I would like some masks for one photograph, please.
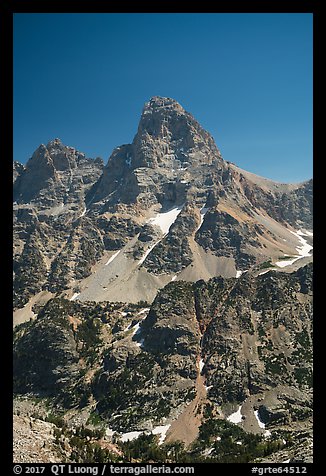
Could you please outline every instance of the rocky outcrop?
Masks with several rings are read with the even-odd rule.
[[[81,202],[85,193],[89,188],[99,177],[101,173],[103,165],[103,161],[99,159],[94,160],[88,159],[74,148],[63,145],[59,139],[55,139],[46,145],[41,144],[28,161],[23,171],[21,172],[14,185],[14,200],[18,203],[34,203],[43,208],[69,203],[77,202]]]
[[[243,401],[249,394],[261,392],[272,386],[283,384],[304,389],[309,394],[312,383],[312,356],[311,352],[312,314],[312,291],[310,279],[312,274],[312,267],[308,266],[291,274],[270,272],[255,279],[245,275],[231,284],[225,284],[222,279],[210,281],[210,298],[206,294],[204,303],[200,300],[199,314],[206,326],[205,335],[203,339],[203,350],[206,357],[205,373],[207,384],[213,386],[210,392],[210,398],[220,404],[226,401]],[[262,409],[262,417],[267,417],[267,410]],[[303,279],[305,286],[300,283]]]
[[[199,349],[199,328],[195,316],[194,302],[191,285],[186,283],[170,284],[160,292],[155,300],[147,317],[140,326],[138,331],[132,338],[131,342],[125,339],[115,343],[109,350],[105,358],[103,371],[99,373],[93,384],[93,392],[98,402],[98,411],[110,419],[110,424],[113,428],[122,429],[127,425],[131,428],[147,428],[153,420],[159,423],[163,419],[178,413],[183,406],[193,398],[197,373],[196,362]]]
[[[61,405],[69,405],[84,401],[83,394],[94,397],[97,404],[97,411],[117,430],[148,428],[153,417],[158,424],[165,418],[175,418],[194,397],[200,357],[203,363],[202,373],[209,388],[208,399],[215,405],[222,406],[226,404],[243,402],[250,396],[261,396],[261,402],[256,405],[260,418],[269,428],[295,424],[311,418],[312,328],[312,267],[308,265],[291,274],[270,272],[256,278],[245,274],[239,279],[215,278],[206,283],[202,281],[194,284],[183,282],[170,283],[159,292],[149,311],[135,306],[121,311],[121,305],[70,302],[62,299],[52,299],[42,310],[35,321],[17,328],[14,352],[15,390],[19,393],[34,393],[60,396]],[[273,398],[262,400],[270,391]]]
[[[78,380],[80,368],[79,359],[73,332],[65,316],[64,303],[53,300],[43,309],[35,323],[29,325],[18,334],[14,347],[14,388],[17,393],[32,393],[40,395],[59,395],[61,391],[66,389]]]
[[[257,234],[254,226],[246,223],[240,224],[238,220],[226,212],[221,212],[217,209],[211,209],[205,216],[203,224],[196,234],[196,240],[204,249],[213,251],[218,256],[234,257],[236,262],[237,268],[247,270],[250,266],[256,262],[255,257],[246,251],[247,246],[254,243],[254,246],[261,246],[259,240],[255,241]]]
[[[13,164],[13,183],[15,183],[15,182],[20,175],[22,174],[25,169],[24,165],[18,162],[19,161],[14,161]]]

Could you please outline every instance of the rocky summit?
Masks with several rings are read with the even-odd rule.
[[[114,149],[105,166],[101,158],[91,158],[56,139],[40,145],[25,165],[13,163],[14,227],[14,321],[15,461],[21,462],[23,449],[27,461],[122,462],[312,462],[312,180],[298,184],[280,184],[243,170],[223,158],[211,135],[173,98],[154,97],[144,106],[134,141]],[[47,444],[40,450],[37,441],[41,434]]]

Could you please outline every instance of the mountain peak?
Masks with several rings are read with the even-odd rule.
[[[59,146],[63,146],[61,139],[57,138],[54,139],[48,142],[47,147],[46,145],[47,149],[48,149]]]
[[[145,108],[147,106],[154,108],[156,107],[173,108],[183,109],[182,107],[175,99],[167,97],[158,96],[154,96],[150,98],[149,102],[145,104]]]

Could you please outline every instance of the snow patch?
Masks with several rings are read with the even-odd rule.
[[[128,432],[121,435],[120,439],[122,442],[131,441],[134,439],[138,438],[143,432],[141,431],[131,431],[133,432]]]
[[[236,424],[241,422],[242,420],[242,416],[241,411],[242,405],[240,405],[237,411],[228,416],[227,419],[229,421]]]
[[[164,441],[166,437],[167,432],[169,429],[171,425],[172,424],[168,424],[163,426],[158,426],[153,429],[152,432],[155,435],[160,435],[159,441],[159,445],[163,444]]]
[[[268,438],[272,435],[270,431],[269,430],[265,430],[264,435],[262,435],[266,438]]]
[[[121,251],[122,250],[118,250],[117,252],[112,255],[106,263],[105,265],[107,266],[108,265],[116,258]]]
[[[213,452],[214,448],[213,446],[212,448],[205,450],[204,453],[205,456],[208,456]]]
[[[79,293],[74,293],[72,297],[71,296],[70,301],[72,301],[76,300],[76,298],[81,294]]]
[[[281,463],[289,463],[290,461],[290,459],[286,460]]]
[[[111,429],[108,427],[107,427],[105,431],[106,436],[109,437],[114,436],[112,435],[116,432],[115,431]]]
[[[157,214],[156,217],[152,218],[147,222],[158,226],[159,226],[164,235],[164,236],[168,233],[170,228],[175,221],[177,217],[181,211],[183,207],[183,206],[179,207],[175,207],[170,210],[166,212],[160,213]]]
[[[204,385],[206,392],[212,388],[213,388],[213,385],[207,386]]]
[[[240,270],[236,270],[236,278],[239,278],[243,273],[244,272]]]
[[[177,277],[177,275],[174,275],[171,280],[171,281],[175,281]]]

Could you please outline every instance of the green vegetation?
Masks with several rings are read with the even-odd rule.
[[[81,356],[86,358],[89,364],[93,364],[98,356],[98,348],[102,342],[100,336],[100,321],[92,319],[87,319],[79,325],[76,335],[77,340],[82,341],[82,347],[80,351]]]
[[[297,368],[295,369],[294,370],[294,375],[297,382],[300,386],[302,385],[306,385],[312,388],[313,382],[312,370],[308,368]]]
[[[190,448],[186,450],[181,442],[175,442],[158,446],[158,437],[151,434],[142,434],[136,439],[129,442],[119,443],[124,455],[124,462],[138,462],[143,463],[147,462],[170,463],[196,463],[200,462],[213,463],[229,463],[252,462],[257,458],[265,456],[284,447],[284,444],[280,438],[276,437],[267,440],[259,435],[249,434],[237,426],[224,420],[210,418],[201,425],[198,439],[194,442]],[[209,409],[205,409],[205,414],[209,414]]]
[[[264,262],[259,265],[259,270],[267,269],[268,268],[273,267],[273,263],[272,265],[271,260],[268,260]]]
[[[269,357],[264,357],[265,367],[266,372],[272,374],[284,375],[287,373],[286,360],[284,354],[273,354]]]
[[[310,346],[310,340],[308,332],[306,329],[303,329],[302,331],[296,334],[296,340],[304,349],[308,349]]]

